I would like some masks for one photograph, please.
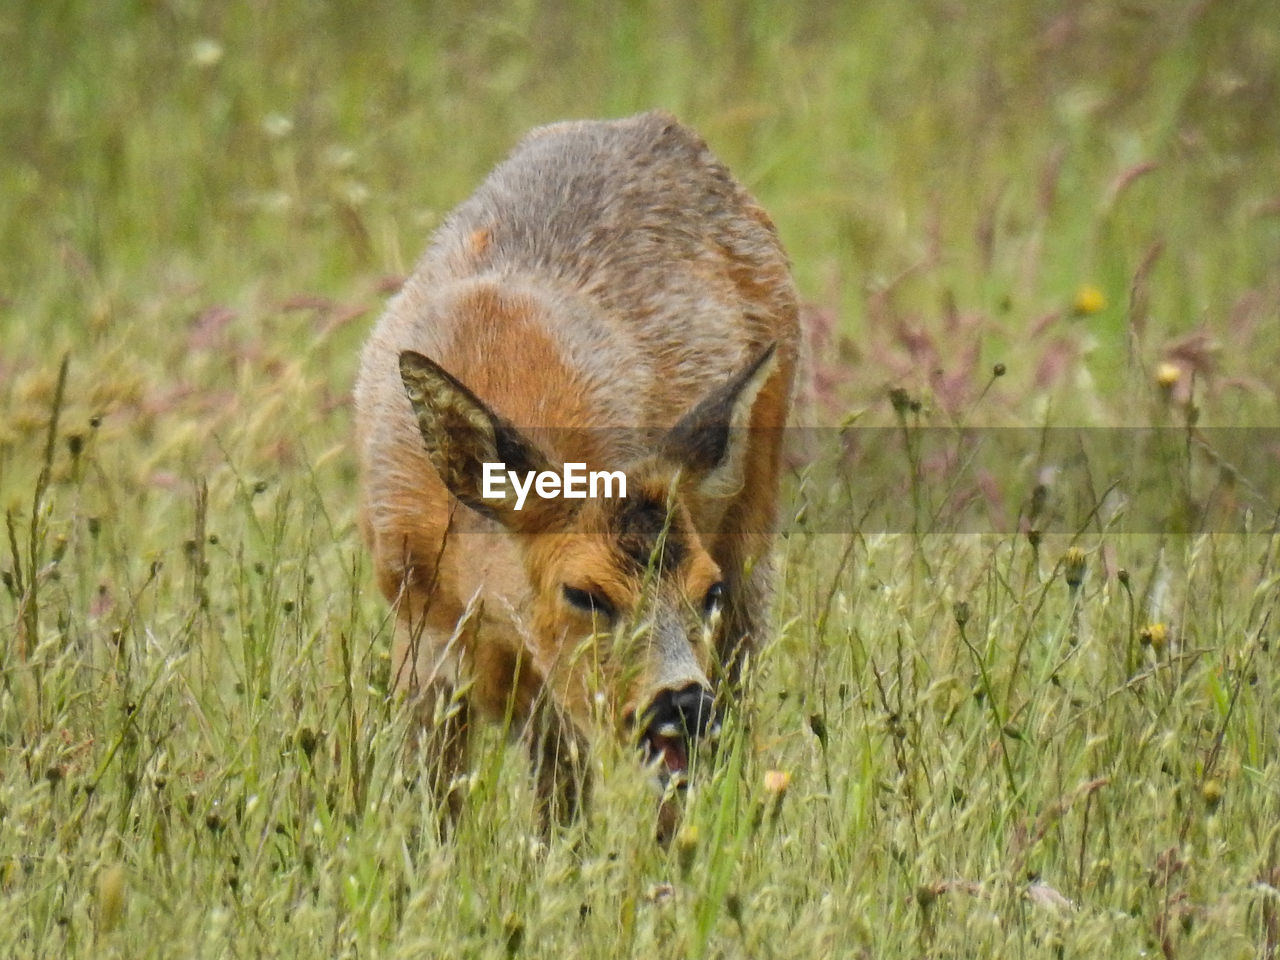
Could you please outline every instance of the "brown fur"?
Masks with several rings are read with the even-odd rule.
[[[787,422],[798,341],[795,297],[787,263],[769,219],[692,132],[665,114],[652,113],[617,121],[557,124],[534,131],[444,223],[413,274],[377,325],[364,351],[356,391],[363,522],[381,590],[397,612],[394,664],[396,688],[416,698],[428,735],[433,782],[444,791],[465,763],[466,725],[472,716],[509,717],[527,734],[546,816],[571,817],[585,797],[585,735],[601,723],[622,725],[660,689],[735,673],[763,630],[769,595],[768,533],[775,520],[782,429]],[[479,499],[474,468],[497,451],[552,467],[570,461],[628,473],[627,500],[539,500],[532,492],[523,510]],[[564,600],[564,586],[596,594],[636,629],[607,630]],[[724,609],[717,625],[700,616],[701,599],[716,581],[724,581]]]

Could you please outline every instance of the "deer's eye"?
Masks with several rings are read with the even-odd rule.
[[[721,582],[716,582],[708,589],[703,601],[703,616],[709,618],[722,609],[724,594],[724,584]]]
[[[608,620],[612,620],[615,614],[613,606],[605,599],[596,592],[564,585],[563,594],[565,601],[576,610],[587,615],[600,616]]]

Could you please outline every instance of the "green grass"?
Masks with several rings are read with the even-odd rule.
[[[431,229],[530,125],[663,106],[696,125],[775,217],[812,313],[818,382],[805,407],[816,422],[897,423],[887,388],[900,387],[925,425],[1276,424],[1280,254],[1280,18],[1269,3],[1021,3],[817,4],[545,3],[453,5],[114,3],[17,3],[0,14],[0,663],[0,950],[6,956],[855,956],[1275,956],[1280,943],[1275,634],[1278,546],[1261,516],[1252,535],[1122,536],[1094,528],[1082,536],[792,533],[779,541],[777,623],[717,768],[695,789],[680,837],[667,851],[652,843],[654,800],[628,751],[604,745],[591,819],[541,848],[522,755],[487,733],[456,839],[429,839],[432,814],[396,773],[406,720],[386,698],[388,623],[357,534],[348,396],[359,346],[395,279],[409,270]],[[1170,468],[1169,489],[1208,496],[1202,461],[1187,453]],[[795,504],[829,498],[822,470],[800,467]],[[1015,504],[1028,492],[1025,464],[990,479]],[[1068,547],[1085,551],[1080,586],[1063,576]],[[1177,366],[1177,382],[1157,385],[1160,363]]]

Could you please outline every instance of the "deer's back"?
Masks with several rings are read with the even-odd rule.
[[[533,295],[549,308],[538,324],[566,358],[584,387],[608,400],[611,393],[626,396],[626,417],[661,427],[676,418],[691,398],[774,339],[789,353],[796,341],[795,298],[786,261],[768,217],[711,154],[699,136],[663,113],[650,113],[622,120],[567,122],[534,130],[444,223],[401,294],[379,326],[448,366],[462,339],[493,336],[496,331],[476,329],[478,317],[465,311],[438,308],[450,287],[491,284]],[[519,355],[492,357],[492,363],[519,363]],[[451,371],[468,383],[466,369]]]

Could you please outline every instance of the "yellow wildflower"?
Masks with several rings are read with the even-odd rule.
[[[1067,550],[1063,560],[1064,579],[1072,589],[1078,588],[1083,581],[1086,568],[1086,556],[1083,550],[1078,547],[1072,547]]]
[[[1158,653],[1166,646],[1168,639],[1168,632],[1164,623],[1152,623],[1142,628],[1139,635],[1140,643],[1144,646],[1149,646]]]
[[[1098,313],[1106,307],[1106,299],[1101,290],[1095,286],[1086,283],[1077,290],[1073,303],[1073,312],[1079,316],[1088,316]]]
[[[790,773],[777,770],[768,770],[764,776],[764,789],[768,794],[780,797],[788,790],[792,778]]]

